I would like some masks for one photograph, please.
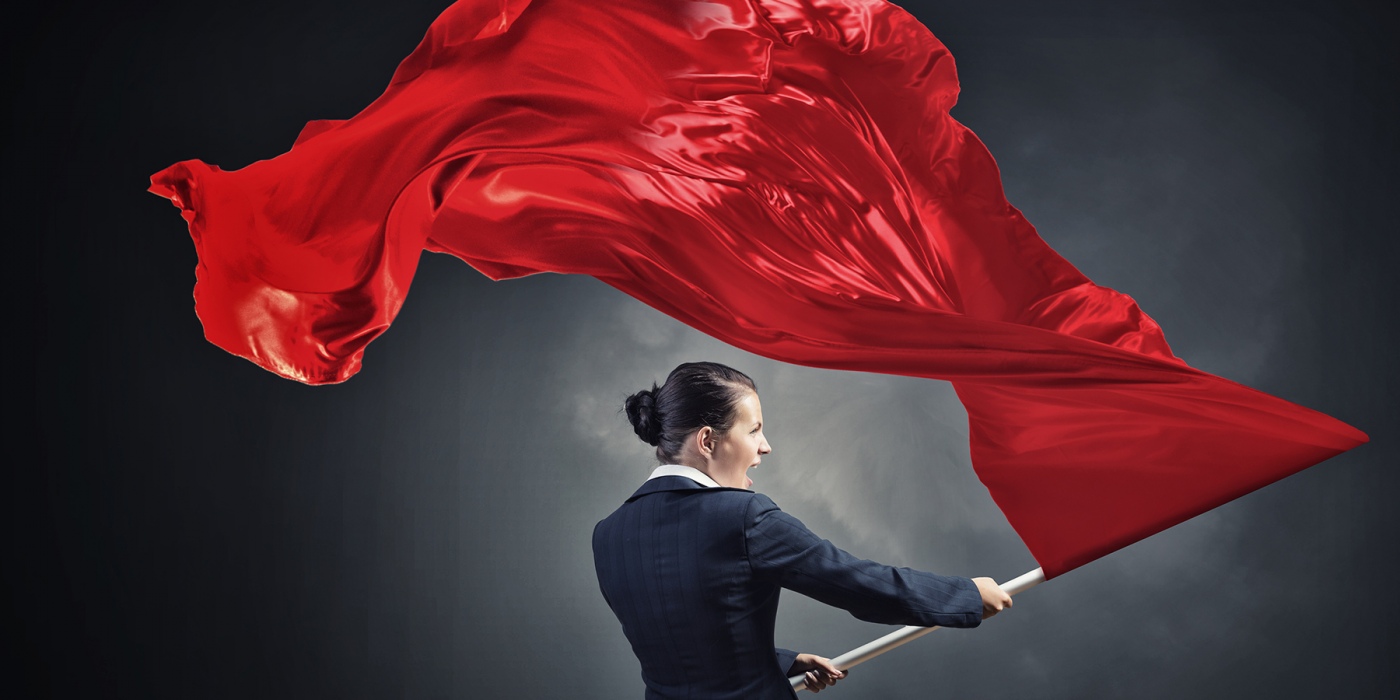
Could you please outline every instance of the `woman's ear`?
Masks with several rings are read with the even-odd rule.
[[[696,433],[696,449],[701,455],[708,456],[708,453],[712,451],[712,445],[714,430],[708,426],[702,426]]]

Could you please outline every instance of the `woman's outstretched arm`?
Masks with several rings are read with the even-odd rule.
[[[766,496],[756,493],[746,513],[745,535],[748,558],[756,578],[769,581],[849,612],[857,618],[876,623],[970,628],[978,626],[985,615],[984,593],[972,579],[958,576],[945,576],[903,567],[895,567],[857,558],[814,534],[797,519],[781,510]]]

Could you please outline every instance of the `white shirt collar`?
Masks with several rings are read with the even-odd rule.
[[[721,487],[710,476],[699,470],[689,466],[674,465],[663,465],[656,468],[647,479],[649,480],[664,476],[682,476],[693,480],[705,487]]]

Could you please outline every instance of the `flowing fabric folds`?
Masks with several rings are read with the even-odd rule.
[[[310,122],[288,153],[228,173],[198,161],[180,162],[152,176],[152,190],[180,206],[198,250],[196,309],[210,341],[281,375],[312,384],[343,381],[358,371],[365,346],[389,325],[406,297],[421,250],[451,253],[496,280],[544,272],[588,274],[691,326],[748,351],[796,364],[952,380],[969,413],[972,459],[981,480],[1051,577],[1364,442],[1365,434],[1326,416],[1188,367],[1172,354],[1159,327],[1124,294],[1096,285],[1048,247],[1004,195],[994,160],[973,133],[948,115],[959,90],[952,56],[918,20],[883,0],[613,0],[597,3],[534,0],[461,0],[442,13],[379,99],[350,120]]]

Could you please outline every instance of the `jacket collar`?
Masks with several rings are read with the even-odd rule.
[[[687,477],[672,475],[664,475],[649,479],[640,486],[625,502],[631,502],[643,496],[659,492],[684,491],[749,491],[745,489],[740,489],[729,487],[707,487]]]
[[[678,464],[667,464],[655,468],[648,479],[653,479],[664,476],[680,476],[687,477],[705,487],[717,487],[721,486],[714,479],[704,472],[694,467]]]

